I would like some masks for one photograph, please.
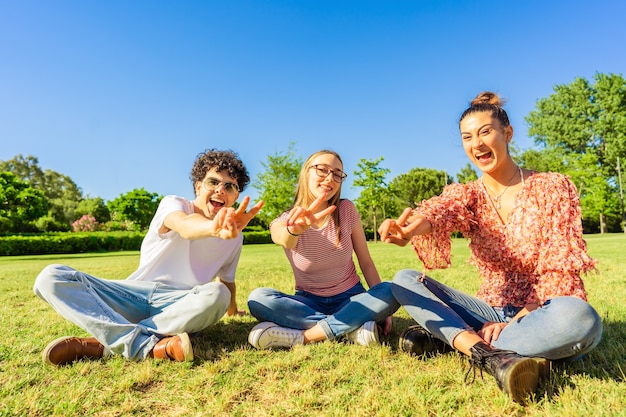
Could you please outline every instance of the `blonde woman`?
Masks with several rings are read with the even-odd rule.
[[[391,316],[399,307],[392,294],[390,282],[382,282],[370,255],[358,212],[351,201],[340,198],[341,186],[346,176],[340,156],[333,151],[323,150],[312,154],[304,163],[300,175],[293,206],[272,222],[270,228],[273,241],[282,246],[294,272],[295,280],[295,294],[287,294],[271,288],[257,288],[249,295],[248,304],[251,314],[262,322],[251,330],[249,337],[250,344],[259,349],[291,346],[334,339],[343,335],[349,340],[362,346],[379,343],[379,325],[383,334],[387,335],[391,328]],[[370,291],[362,285],[353,260],[355,254]]]

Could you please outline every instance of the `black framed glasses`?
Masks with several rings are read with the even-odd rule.
[[[334,170],[328,165],[322,164],[312,165],[309,169],[315,169],[317,175],[322,178],[326,178],[330,174],[332,173],[332,178],[335,182],[340,183],[344,181],[347,176],[347,174],[342,171],[338,169]]]
[[[225,191],[229,194],[235,194],[240,192],[240,188],[236,183],[230,182],[224,182],[212,177],[207,177],[203,182],[204,189],[208,191],[213,191],[221,185],[223,185]]]

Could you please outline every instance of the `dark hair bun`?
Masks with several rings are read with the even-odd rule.
[[[489,104],[494,105],[500,107],[506,102],[500,98],[496,93],[490,92],[481,92],[471,101],[470,106],[473,106],[481,104]]]

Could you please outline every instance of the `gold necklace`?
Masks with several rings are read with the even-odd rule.
[[[497,195],[491,198],[491,194],[496,194],[485,184],[481,175],[481,183],[485,189],[485,190],[497,209],[501,209],[501,198],[505,192],[509,189],[517,175],[518,171],[523,182],[523,176],[522,169],[518,166],[518,170],[516,170],[513,176],[510,180],[507,186]]]

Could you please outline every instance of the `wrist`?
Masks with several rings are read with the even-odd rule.
[[[296,234],[291,231],[289,227],[290,226],[286,224],[286,229],[289,234],[290,235],[295,237],[300,236],[300,234]]]

